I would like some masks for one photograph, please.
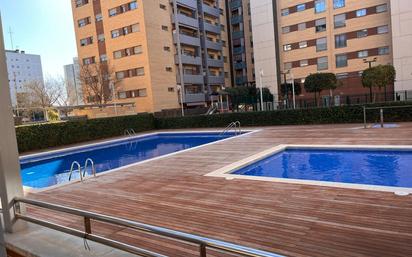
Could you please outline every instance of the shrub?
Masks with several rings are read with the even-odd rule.
[[[71,121],[67,122],[43,124],[27,126],[16,127],[16,132],[19,149],[20,152],[35,150],[71,144],[123,135],[125,129],[133,128],[136,132],[140,132],[154,129],[154,119],[152,114],[141,114],[139,115],[97,119],[81,121]]]

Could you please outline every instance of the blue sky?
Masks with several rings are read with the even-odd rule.
[[[52,76],[63,75],[63,65],[72,63],[72,58],[77,56],[76,45],[70,0],[0,0],[0,10],[3,21],[3,29],[6,49],[11,49],[9,29],[11,27],[13,34],[14,49],[17,45],[19,49],[24,50],[28,53],[37,54],[41,55],[44,76],[50,75]]]

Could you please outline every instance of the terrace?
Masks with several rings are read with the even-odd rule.
[[[412,123],[401,123],[399,128],[383,129],[362,129],[362,125],[285,126],[261,128],[260,131],[144,163],[71,184],[40,192],[27,194],[29,198],[163,227],[226,241],[287,256],[406,256],[412,252],[412,196],[398,196],[393,193],[317,186],[235,179],[229,180],[204,175],[279,144],[404,145],[412,145],[411,129]],[[115,226],[93,221],[93,233],[169,256],[198,256],[197,247]],[[29,206],[28,215],[69,227],[82,229],[83,219]],[[6,239],[12,249],[23,247],[34,249],[36,240],[32,232],[26,235],[20,233],[8,235]],[[96,254],[96,245],[90,253],[83,249],[83,240],[61,239],[72,252],[73,256],[85,256]],[[57,239],[53,245],[39,247],[46,253],[54,252],[58,256],[60,243]],[[209,250],[212,256],[227,256]]]

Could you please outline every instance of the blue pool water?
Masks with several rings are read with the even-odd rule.
[[[287,149],[236,171],[232,174],[269,177],[309,180],[337,182],[398,187],[412,187],[412,151],[386,151],[364,150],[323,150],[301,149]]]
[[[162,133],[136,138],[113,142],[105,144],[92,146],[50,154],[46,154],[34,157],[24,157],[20,159],[22,179],[23,185],[34,188],[42,188],[66,182],[68,181],[70,166],[73,161],[77,161],[83,166],[87,158],[91,158],[94,162],[97,173],[113,169],[134,163],[201,145],[224,139],[235,135],[231,133],[226,133],[222,136],[217,133]],[[75,172],[73,179],[79,179],[79,173]],[[91,174],[91,169],[88,169],[87,173]]]

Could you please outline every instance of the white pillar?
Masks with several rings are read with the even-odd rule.
[[[0,86],[0,112],[0,134],[1,138],[0,143],[0,195],[4,221],[4,228],[7,232],[11,232],[18,227],[13,226],[14,220],[14,214],[11,204],[14,197],[23,197],[23,192],[22,181],[21,181],[19,160],[12,108],[9,87],[5,53],[4,46],[4,40],[0,16]]]
[[[0,257],[7,257],[7,255],[5,245],[5,243],[2,224],[1,218],[0,220]]]

